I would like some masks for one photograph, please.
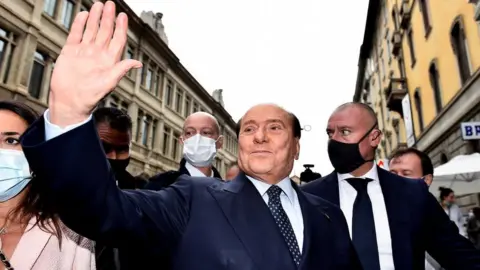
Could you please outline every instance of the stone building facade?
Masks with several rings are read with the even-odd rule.
[[[128,112],[133,121],[132,152],[129,170],[135,175],[145,172],[150,175],[160,172],[177,168],[182,155],[182,148],[179,138],[185,118],[192,112],[203,111],[211,113],[218,119],[224,139],[224,146],[218,153],[215,163],[221,174],[225,175],[227,167],[237,159],[237,143],[235,133],[235,123],[225,108],[207,92],[180,62],[178,58],[168,46],[168,42],[161,19],[163,15],[159,13],[147,12],[141,13],[145,21],[138,17],[123,1],[117,0],[117,10],[125,12],[129,17],[128,45],[125,49],[125,58],[139,59],[144,65],[143,70],[133,70],[122,80],[112,94],[104,99],[100,106],[113,106]],[[25,102],[41,112],[48,106],[49,85],[52,70],[66,38],[73,19],[78,12],[89,9],[93,0],[1,0],[0,5],[0,99],[12,99]]]

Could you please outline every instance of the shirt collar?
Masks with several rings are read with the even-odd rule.
[[[339,173],[337,174],[339,182],[340,181],[345,181],[346,179],[353,178],[367,178],[371,179],[375,182],[378,181],[378,172],[377,167],[374,163],[372,167],[365,175],[358,177],[356,177],[350,174],[351,173],[341,174]]]
[[[283,192],[287,197],[290,201],[292,204],[294,200],[294,189],[292,185],[291,180],[288,176],[275,185],[281,188]],[[247,175],[245,176],[251,181],[258,191],[263,198],[264,194],[265,196],[267,191],[272,185],[256,179]]]
[[[207,176],[197,168],[192,165],[188,162],[185,163],[185,168],[187,169],[190,174],[190,176],[195,177],[207,177],[209,176]],[[210,177],[214,177],[214,173],[212,168],[211,176]]]

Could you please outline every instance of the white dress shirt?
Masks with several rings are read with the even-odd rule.
[[[195,177],[206,177],[206,175],[197,168],[192,165],[187,161],[185,164],[185,168],[186,168],[190,175],[190,176]],[[212,169],[210,177],[214,177],[214,174]]]
[[[298,242],[300,252],[302,252],[304,235],[304,228],[302,212],[296,191],[295,191],[289,178],[286,178],[277,184],[283,191],[280,197],[282,205],[289,219]],[[62,128],[49,122],[49,110],[47,109],[44,115],[45,121],[45,138],[47,141],[84,124],[91,120],[92,116],[82,122]],[[254,185],[264,200],[267,205],[268,203],[268,195],[266,192],[271,185],[247,176],[247,177]],[[186,167],[191,176],[205,176],[204,174],[187,162]]]
[[[376,234],[380,264],[381,270],[395,270],[392,253],[391,237],[388,218],[383,195],[378,176],[377,167],[374,165],[371,170],[361,177],[355,177],[350,174],[338,174],[340,207],[343,212],[349,227],[350,235],[352,235],[353,204],[356,198],[357,191],[345,180],[351,178],[369,178],[374,180],[368,183],[367,189],[372,205]]]
[[[297,194],[295,190],[292,186],[291,179],[287,177],[278,183],[277,186],[281,188],[283,192],[281,193],[280,198],[282,206],[288,217],[291,224],[296,237],[300,252],[302,252],[303,247],[304,235],[304,230],[303,217],[300,205]],[[271,185],[248,176],[246,177],[251,181],[258,191],[267,205],[268,205],[269,198],[267,192]]]

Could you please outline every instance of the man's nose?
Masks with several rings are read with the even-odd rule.
[[[106,154],[106,155],[108,159],[117,159],[117,155],[116,151],[111,151]]]
[[[255,132],[254,137],[254,142],[258,143],[262,143],[266,141],[267,137],[267,136],[264,129],[259,129]]]

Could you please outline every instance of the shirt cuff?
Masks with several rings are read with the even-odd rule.
[[[59,126],[55,125],[50,122],[49,115],[49,109],[47,109],[44,114],[45,124],[45,141],[51,140],[52,139],[60,135],[76,128],[87,123],[88,122],[92,119],[92,115],[91,115],[84,121],[83,122],[67,126],[63,128]]]

